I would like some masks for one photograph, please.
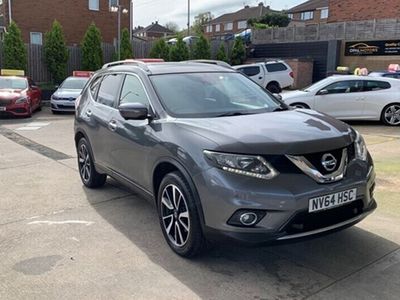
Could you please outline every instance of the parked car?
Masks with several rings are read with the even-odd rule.
[[[75,112],[75,100],[79,95],[89,79],[88,75],[84,77],[82,76],[78,77],[72,76],[64,80],[64,82],[62,83],[51,97],[51,109],[53,114],[61,112]]]
[[[8,115],[26,117],[31,117],[34,111],[41,109],[41,90],[30,78],[22,76],[0,76],[0,115]]]
[[[93,76],[78,100],[75,123],[75,140],[78,157],[79,173],[84,186],[97,189],[105,184],[108,175],[143,195],[156,206],[162,231],[168,244],[177,254],[188,257],[198,254],[203,248],[206,240],[218,240],[222,237],[248,243],[260,243],[275,240],[281,241],[307,237],[342,229],[359,222],[377,207],[373,196],[375,177],[372,159],[360,134],[344,123],[321,113],[309,110],[293,110],[244,75],[234,70],[215,65],[194,63],[169,63],[147,64],[131,62],[101,70]]]
[[[400,124],[400,81],[395,79],[387,78],[362,76],[346,75],[341,76],[333,76],[322,80],[302,90],[285,93],[282,96],[286,104],[299,108],[310,108],[325,113],[342,120],[380,120],[387,125],[395,126]]]
[[[380,71],[382,72],[376,71],[378,72],[371,72],[369,75],[369,76],[374,77],[382,77],[389,78],[400,79],[400,72],[396,72]]]
[[[290,66],[281,60],[276,60],[272,61],[244,65],[234,66],[234,68],[245,74],[257,83],[268,90],[272,93],[280,93],[283,89],[291,86],[294,82],[294,77],[293,72]]]

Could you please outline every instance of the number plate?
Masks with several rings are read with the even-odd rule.
[[[6,111],[6,107],[0,107],[0,111]]]
[[[332,194],[322,196],[310,199],[309,202],[309,212],[313,212],[330,209],[349,203],[355,201],[357,198],[357,189],[350,189],[352,190],[348,190]]]

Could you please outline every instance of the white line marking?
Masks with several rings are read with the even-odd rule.
[[[42,127],[21,127],[16,129],[18,131],[32,131],[40,129]]]
[[[39,224],[55,225],[74,224],[80,224],[88,226],[89,226],[95,223],[90,221],[71,220],[68,220],[64,221],[37,221],[29,222],[28,225],[41,225]]]

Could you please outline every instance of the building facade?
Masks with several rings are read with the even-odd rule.
[[[247,20],[254,18],[259,18],[263,16],[272,11],[269,6],[264,6],[264,3],[259,3],[258,6],[252,7],[246,5],[244,8],[233,13],[225,14],[214,19],[205,25],[205,35],[211,38],[215,38],[220,37],[231,34],[235,34],[240,32],[248,28]]]
[[[382,19],[390,19],[399,18],[400,14],[400,0],[345,0],[347,1],[339,0],[330,0],[329,3],[330,14],[329,15],[329,22],[359,21],[365,20]]]
[[[144,40],[152,40],[166,37],[175,33],[162,25],[160,25],[157,20],[156,22],[154,22],[150,25],[144,28],[142,27],[136,28],[133,32],[133,36],[136,37],[140,38]]]
[[[118,34],[117,23],[118,13],[114,13],[110,12],[110,7],[119,4],[129,12],[121,15],[121,27],[131,29],[131,0],[37,0],[33,1],[29,0],[0,0],[0,32],[2,27],[7,27],[11,19],[16,22],[22,32],[24,42],[34,44],[43,44],[45,33],[50,30],[54,20],[60,22],[63,27],[64,34],[68,45],[76,45],[80,44],[89,25],[94,22],[101,32],[104,43],[114,43]],[[11,7],[7,4],[11,2]]]
[[[327,23],[329,16],[330,11],[329,6],[329,0],[310,0],[292,8],[287,11],[288,15],[291,20],[290,26],[303,26],[307,25],[323,23]]]

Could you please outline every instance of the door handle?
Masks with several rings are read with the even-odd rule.
[[[87,116],[90,117],[92,116],[92,111],[91,110],[87,110],[86,113]]]
[[[117,122],[115,120],[111,120],[108,124],[108,128],[112,131],[114,132],[116,131],[118,126],[117,127]]]
[[[364,97],[360,97],[360,98],[355,99],[358,101],[364,101],[366,99]]]

